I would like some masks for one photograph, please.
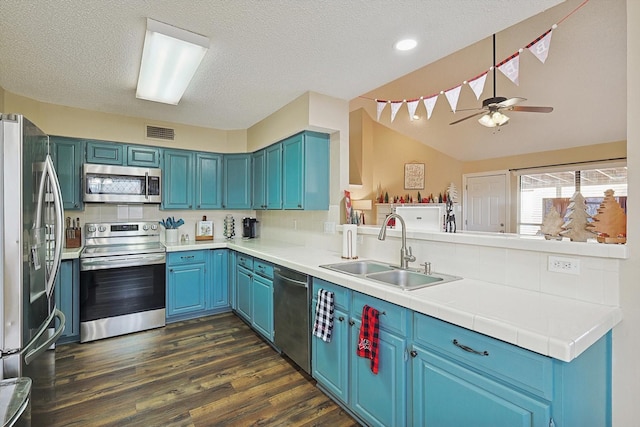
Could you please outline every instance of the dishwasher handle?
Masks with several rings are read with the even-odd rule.
[[[291,270],[274,267],[276,279],[291,285],[307,288],[308,286],[308,276],[304,274]],[[302,278],[304,280],[298,280]]]

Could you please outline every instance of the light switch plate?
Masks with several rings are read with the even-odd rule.
[[[571,258],[554,256],[548,256],[548,271],[552,272],[556,272],[568,274],[579,275],[580,273],[580,260],[575,258]]]

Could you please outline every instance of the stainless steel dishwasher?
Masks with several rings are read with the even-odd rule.
[[[310,374],[310,341],[309,276],[296,271],[276,266],[274,270],[274,342],[277,347],[306,372]]]

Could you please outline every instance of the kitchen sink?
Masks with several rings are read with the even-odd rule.
[[[363,275],[382,272],[393,271],[395,268],[390,265],[373,261],[355,261],[349,262],[321,266],[323,267],[342,272],[354,275]]]
[[[403,290],[413,290],[435,285],[441,284],[461,279],[461,277],[437,273],[426,274],[418,270],[404,269],[376,261],[364,260],[325,265],[321,267],[347,274],[371,280],[380,283],[397,287]]]

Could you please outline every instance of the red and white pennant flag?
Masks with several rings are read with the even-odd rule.
[[[484,72],[484,73],[470,81],[468,83],[471,88],[476,96],[476,97],[478,101],[484,89],[485,84],[487,75],[488,72]]]
[[[527,46],[530,52],[544,64],[547,58],[549,51],[551,38],[552,34],[552,30],[549,31],[535,40]]]
[[[517,52],[498,66],[498,68],[505,76],[511,80],[514,84],[519,85],[519,52]]]

